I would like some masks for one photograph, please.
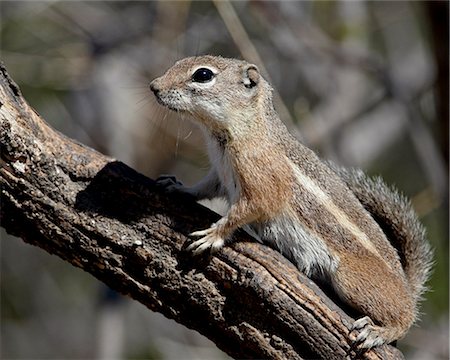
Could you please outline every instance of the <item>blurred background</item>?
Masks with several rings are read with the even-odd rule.
[[[193,184],[207,172],[208,162],[199,132],[190,122],[159,107],[148,90],[149,81],[160,75],[177,60],[186,56],[211,54],[242,58],[257,64],[276,89],[276,106],[285,123],[297,137],[323,157],[347,166],[361,167],[371,174],[377,174],[409,196],[427,230],[436,255],[435,268],[423,306],[423,320],[398,344],[408,359],[444,359],[448,358],[448,65],[448,2],[281,1],[277,2],[249,1],[232,2],[188,1],[91,1],[81,2],[1,1],[1,59],[31,105],[54,127],[63,133],[125,163],[150,177],[165,173],[174,174],[186,184]],[[140,304],[111,291],[88,274],[40,250],[1,232],[1,359],[227,359],[225,355],[203,336],[148,310]]]

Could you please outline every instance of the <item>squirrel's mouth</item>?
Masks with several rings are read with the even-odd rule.
[[[171,110],[177,112],[182,112],[186,111],[186,110],[177,106],[171,102],[170,101],[166,101],[161,98],[157,96],[158,97],[156,97],[159,104],[165,107],[166,107]]]
[[[151,87],[152,92],[153,92],[158,103],[163,106],[173,111],[180,112],[188,111],[181,105],[184,105],[179,103],[176,98],[170,94],[162,94],[160,90]]]

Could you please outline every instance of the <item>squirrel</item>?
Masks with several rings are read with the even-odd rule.
[[[193,195],[197,199],[225,198],[229,204],[228,213],[207,229],[193,232],[191,236],[199,238],[188,246],[187,250],[199,255],[206,250],[217,251],[231,241],[233,232],[239,228],[245,228],[260,241],[278,250],[310,278],[329,283],[340,299],[365,316],[355,321],[349,330],[356,333],[353,346],[365,349],[393,342],[403,337],[418,317],[418,308],[432,264],[432,252],[423,227],[406,199],[378,179],[368,178],[361,170],[349,170],[324,161],[290,134],[274,108],[272,97],[273,89],[260,73],[256,65],[240,60],[207,55],[186,58],[177,62],[162,76],[152,81],[149,86],[160,104],[177,112],[190,114],[201,129],[206,140],[211,169],[206,177],[189,189],[170,177],[158,179],[164,186]]]

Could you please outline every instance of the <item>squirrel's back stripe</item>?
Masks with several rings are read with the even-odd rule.
[[[367,249],[370,252],[381,258],[382,258],[374,245],[363,231],[353,222],[349,219],[345,212],[336,205],[328,194],[325,193],[316,182],[301,171],[293,162],[289,161],[289,162],[300,185],[309,192],[314,195],[315,199],[337,220],[339,224],[357,238],[363,247]]]

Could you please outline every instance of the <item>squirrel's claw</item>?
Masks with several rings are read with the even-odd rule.
[[[213,225],[213,226],[209,228],[204,230],[196,231],[190,234],[190,236],[203,236],[202,238],[196,241],[189,245],[186,249],[188,251],[192,251],[193,255],[198,255],[208,249],[212,252],[216,252],[223,247],[225,242],[222,236],[217,233],[217,227]]]
[[[354,322],[351,329],[352,331],[357,330],[363,329],[365,327],[369,325],[373,325],[373,323],[370,317],[366,316],[359,319]]]

